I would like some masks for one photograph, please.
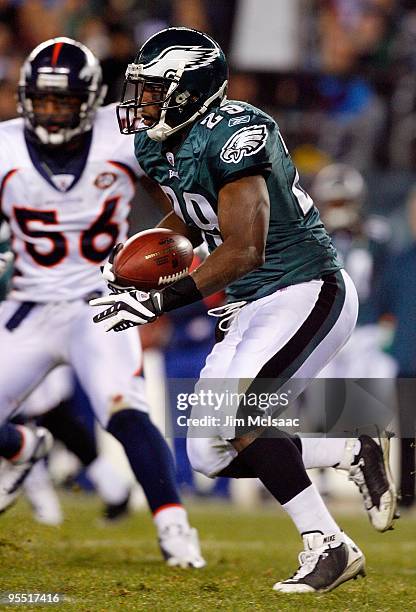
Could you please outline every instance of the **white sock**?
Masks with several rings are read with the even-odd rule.
[[[129,484],[126,478],[113,466],[112,462],[103,455],[99,455],[87,468],[86,473],[92,482],[98,494],[106,504],[120,504],[127,498],[130,488]]]
[[[54,489],[48,470],[44,461],[41,460],[36,462],[23,484],[23,488],[26,496],[31,504],[35,519],[39,522],[53,526],[57,526],[63,522],[63,515],[58,496]]]
[[[17,455],[13,458],[12,463],[20,464],[24,463],[30,459],[34,450],[37,439],[35,434],[32,429],[22,425],[16,425],[17,429],[19,430],[22,435],[22,446]]]
[[[306,469],[316,468],[333,467],[345,462],[345,452],[348,444],[352,439],[348,438],[326,438],[307,437],[301,438],[302,448],[302,458]]]
[[[182,525],[185,529],[189,529],[189,524],[188,520],[187,513],[184,507],[180,505],[168,505],[163,507],[156,511],[153,517],[154,522],[159,533],[160,533],[167,527],[171,525]]]
[[[307,532],[319,531],[323,534],[341,532],[341,530],[330,514],[314,484],[312,484],[282,506],[292,519],[296,526],[300,534]]]

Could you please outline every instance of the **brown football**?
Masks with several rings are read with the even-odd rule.
[[[152,289],[162,288],[178,280],[187,274],[193,258],[193,248],[191,243],[187,238],[168,229],[156,228],[138,233],[128,239],[121,250],[116,254],[113,264],[113,270],[116,277],[116,283],[123,286],[133,286],[138,289],[145,291]]]

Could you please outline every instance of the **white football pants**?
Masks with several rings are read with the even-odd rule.
[[[135,327],[120,333],[107,333],[92,321],[92,308],[82,300],[67,302],[39,304],[27,307],[25,303],[9,299],[0,304],[0,424],[19,411],[19,407],[23,401],[53,369],[60,365],[66,364],[72,367],[89,399],[98,421],[105,428],[112,413],[124,408],[133,408],[148,412],[144,392],[144,381],[138,374],[141,370],[141,351],[138,331]],[[45,402],[50,408],[50,401],[45,397]]]
[[[246,381],[278,379],[288,381],[287,387],[293,386],[292,401],[303,391],[309,379],[316,377],[322,369],[344,345],[351,335],[356,323],[358,311],[358,299],[354,284],[346,272],[343,270],[322,280],[315,280],[290,286],[244,306],[235,317],[225,338],[215,346],[207,359],[196,388],[197,393],[200,388],[208,389],[222,380],[226,389],[250,389]],[[232,425],[226,425],[219,409],[217,413],[220,424],[210,437],[201,437],[201,429],[192,425],[188,428],[187,447],[190,461],[194,469],[212,478],[231,462],[237,453],[229,441],[238,435]],[[206,411],[206,407],[195,406],[190,415],[198,420]]]

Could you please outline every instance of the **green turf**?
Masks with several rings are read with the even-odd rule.
[[[416,610],[416,517],[402,517],[393,533],[378,534],[372,530],[364,516],[338,516],[341,524],[366,552],[368,578],[352,581],[325,595],[288,596],[276,594],[270,589],[276,580],[287,577],[296,568],[299,540],[293,527],[284,514],[269,507],[254,513],[240,512],[231,506],[207,505],[192,506],[191,516],[202,537],[204,553],[209,564],[204,570],[188,571],[167,569],[162,562],[157,548],[152,524],[147,512],[140,512],[117,526],[103,527],[97,521],[99,506],[95,500],[77,493],[64,501],[66,520],[61,528],[51,528],[35,525],[23,501],[0,518],[0,592],[59,592],[65,595],[65,603],[54,606],[0,606],[2,609],[99,611],[114,612],[120,610],[191,611],[247,611],[251,610],[290,611],[340,610],[344,612]]]

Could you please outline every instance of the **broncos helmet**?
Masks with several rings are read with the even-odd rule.
[[[18,91],[18,111],[24,118],[26,126],[43,145],[58,146],[68,142],[76,136],[91,130],[97,108],[102,104],[107,88],[102,82],[102,71],[98,60],[90,50],[81,43],[66,37],[60,37],[45,41],[36,47],[26,59],[21,69]],[[49,95],[70,109],[65,118],[43,115],[36,111],[36,102],[45,100]]]
[[[129,134],[146,130],[149,137],[154,140],[160,142],[192,123],[212,105],[219,105],[225,97],[228,77],[227,61],[223,52],[217,43],[209,36],[199,31],[183,27],[173,27],[161,31],[151,37],[144,43],[134,61],[127,68],[121,103],[117,106],[117,115],[121,132],[125,134]],[[159,107],[160,111],[158,118],[151,117],[151,123],[143,121],[143,115],[150,106]],[[149,91],[151,100],[146,101]]]

